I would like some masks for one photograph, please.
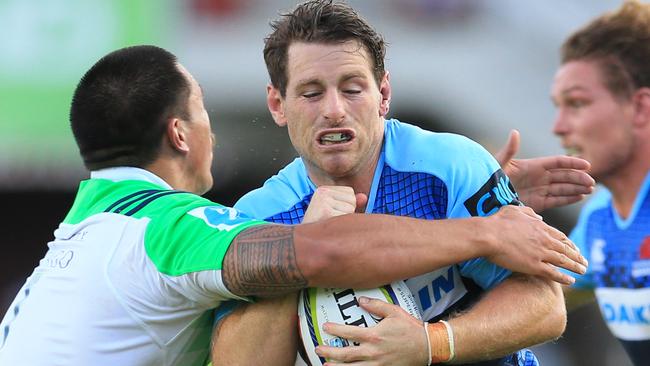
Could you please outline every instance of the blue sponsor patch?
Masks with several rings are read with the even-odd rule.
[[[236,209],[227,207],[212,206],[208,207],[197,208],[187,213],[201,219],[209,225],[218,229],[228,231],[233,229],[243,223],[251,221],[249,217],[243,215]]]

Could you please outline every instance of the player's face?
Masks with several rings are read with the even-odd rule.
[[[187,129],[187,142],[189,149],[187,156],[188,165],[185,174],[191,186],[190,190],[194,193],[201,194],[205,193],[212,187],[213,179],[211,172],[211,168],[213,157],[213,152],[214,136],[212,132],[209,117],[203,103],[203,95],[202,90],[197,82],[189,72],[180,64],[179,68],[189,81],[190,85],[190,93],[188,101],[188,111],[189,119],[184,125]]]
[[[293,145],[305,162],[312,178],[317,183],[350,178],[365,174],[372,170],[380,152],[384,129],[383,118],[387,112],[390,95],[390,88],[387,73],[378,86],[371,70],[372,62],[365,47],[353,40],[341,43],[329,44],[296,42],[290,45],[288,52],[288,83],[285,97],[281,96],[278,90],[269,85],[267,102],[277,124],[287,127]]]
[[[633,152],[634,138],[633,127],[634,107],[631,101],[615,97],[605,85],[603,77],[597,63],[592,61],[571,61],[561,66],[555,76],[551,94],[557,110],[553,131],[560,139],[568,154],[580,157],[591,163],[590,174],[598,181],[615,176],[617,172],[630,158]]]

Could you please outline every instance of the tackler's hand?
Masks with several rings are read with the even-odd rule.
[[[586,171],[590,168],[590,164],[585,160],[576,157],[564,156],[560,155],[528,159],[513,159],[519,148],[520,140],[519,131],[512,130],[507,142],[495,156],[497,160],[517,191],[520,199],[523,203],[538,212],[551,208],[574,203],[583,199],[586,194],[590,194],[594,190],[595,181]]]
[[[486,255],[487,259],[500,266],[512,271],[545,277],[562,284],[569,285],[575,282],[574,278],[559,271],[557,266],[579,274],[585,274],[587,262],[573,242],[563,233],[547,224],[530,207],[508,205],[500,208],[498,212],[485,218],[488,223],[482,233],[486,239],[491,252]]]

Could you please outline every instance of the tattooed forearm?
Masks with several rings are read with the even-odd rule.
[[[224,259],[223,268],[223,280],[228,289],[235,294],[243,296],[275,296],[295,291],[304,288],[307,282],[297,266],[293,238],[293,227],[281,225],[264,225],[250,228],[245,230],[234,239]]]

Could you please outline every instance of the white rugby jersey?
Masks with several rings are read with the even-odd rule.
[[[221,273],[222,260],[232,239],[245,228],[264,223],[241,216],[236,210],[222,206],[190,193],[175,191],[155,175],[137,168],[114,168],[93,173],[90,179],[82,182],[72,208],[57,230],[46,254],[15,298],[0,326],[0,365],[81,365],[85,366],[122,365],[203,365],[208,356],[214,309],[225,299],[237,299],[223,284]]]

